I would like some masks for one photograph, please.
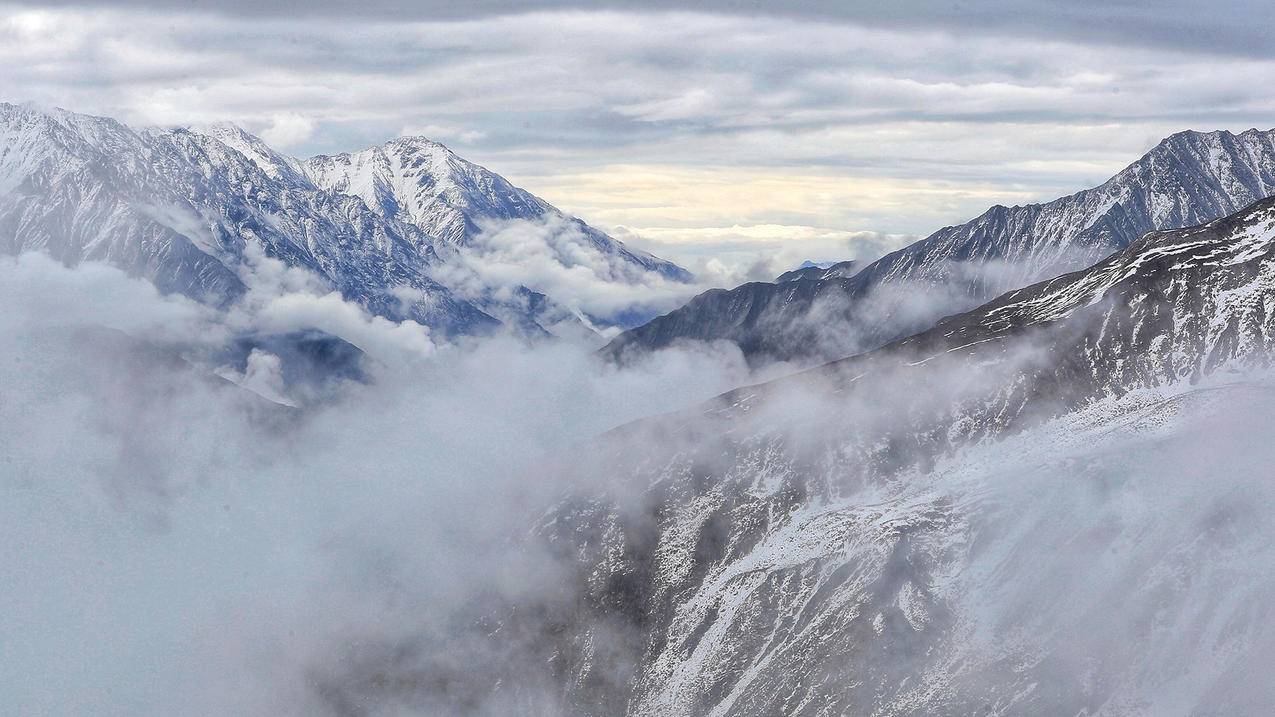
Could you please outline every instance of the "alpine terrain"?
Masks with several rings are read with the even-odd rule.
[[[536,521],[519,554],[545,552],[565,567],[558,591],[502,608],[486,601],[453,643],[403,643],[316,679],[333,704],[372,704],[441,712],[475,709],[634,715],[1234,714],[1272,703],[1275,691],[1255,673],[1275,651],[1271,612],[1275,490],[1269,483],[1270,410],[1275,392],[1264,371],[1275,343],[1275,198],[1202,226],[1150,233],[1090,268],[1015,290],[909,338],[777,381],[738,389],[698,408],[621,427],[556,467],[578,485],[576,494]]]
[[[790,360],[810,364],[873,348],[926,327],[942,316],[972,307],[1006,290],[1082,268],[1133,242],[1148,231],[1178,228],[1225,216],[1275,192],[1275,131],[1250,130],[1242,133],[1186,131],[1174,134],[1100,186],[1043,204],[1008,207],[997,205],[966,224],[945,227],[926,238],[860,268],[850,276],[840,273],[801,281],[751,282],[730,290],[710,289],[676,310],[618,336],[604,350],[611,357],[659,348],[684,340],[733,342],[755,361]]]
[[[649,271],[678,282],[690,279],[684,269],[625,246],[436,143],[409,136],[357,154],[299,160],[281,154],[236,126],[220,124],[205,128],[133,129],[111,119],[23,105],[0,104],[0,252],[44,251],[69,266],[92,260],[104,261],[155,283],[164,292],[176,292],[216,306],[229,306],[250,290],[269,259],[305,272],[325,288],[363,306],[370,313],[393,320],[412,319],[446,335],[487,333],[504,322],[535,336],[578,311],[524,286],[494,287],[505,291],[458,292],[437,280],[438,270],[487,227],[500,222],[556,220],[571,228],[588,247],[637,277]]]
[[[1275,3],[1089,3],[615,2],[289,3],[16,2],[0,6],[0,95],[35,103],[0,103],[0,714],[84,717],[1262,717],[1275,712],[1275,205],[1275,130],[1272,124]]]

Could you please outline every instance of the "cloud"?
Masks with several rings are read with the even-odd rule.
[[[296,407],[295,403],[287,397],[284,381],[282,360],[276,355],[254,348],[248,354],[245,368],[242,373],[231,367],[220,367],[215,371],[218,375],[271,401],[284,405]]]
[[[101,263],[87,263],[74,269],[66,267],[44,254],[25,253],[17,256],[0,255],[0,303],[8,308],[0,316],[0,327],[13,331],[94,325],[128,333],[142,334],[161,341],[185,341],[197,336],[206,336],[211,340],[224,339],[227,333],[217,327],[210,309],[177,295],[162,296],[148,281],[127,277],[122,271]]]
[[[0,425],[0,582],[0,629],[5,635],[0,690],[13,710],[34,713],[312,715],[336,712],[324,682],[352,676],[380,643],[411,642],[438,629],[451,610],[478,596],[537,589],[554,575],[533,553],[506,562],[511,534],[561,486],[552,473],[537,472],[541,458],[631,419],[680,407],[749,379],[742,357],[729,347],[665,353],[623,370],[599,361],[582,347],[561,342],[532,349],[504,336],[460,347],[434,348],[411,322],[386,327],[330,294],[309,294],[304,276],[261,261],[248,303],[222,315],[158,292],[116,270],[92,263],[70,269],[37,254],[0,259],[0,294],[8,309],[0,319]],[[316,325],[378,352],[373,379],[299,412],[271,405],[211,375],[218,366],[199,364],[199,351],[173,361],[190,343],[218,343],[245,331],[285,330]],[[231,379],[281,402],[278,357],[258,350]]]
[[[1204,16],[1191,0],[1171,0],[1150,8],[1137,4],[1115,4],[1090,0],[1062,5],[1041,0],[1008,0],[956,6],[924,0],[908,0],[887,4],[850,4],[824,1],[739,3],[735,0],[710,0],[695,4],[702,12],[724,15],[910,29],[940,29],[953,32],[1076,40],[1123,45],[1133,44],[1176,49],[1185,46],[1221,53],[1258,54],[1271,48],[1269,37],[1255,28],[1272,19],[1271,6],[1258,0],[1240,0],[1227,3]],[[201,11],[236,16],[249,15],[295,17],[300,11],[336,17],[396,21],[404,19],[458,21],[551,11],[568,12],[599,8],[599,4],[580,0],[541,0],[531,7],[511,0],[488,0],[461,4],[437,1],[374,0],[360,6],[357,12],[347,3],[337,1],[256,3],[245,0],[220,0],[200,4]],[[602,5],[610,10],[638,13],[677,11],[686,6],[674,0],[612,0]],[[57,0],[29,5],[37,7],[170,7],[156,0]]]
[[[411,320],[394,322],[379,316],[370,315],[361,307],[346,301],[336,291],[321,295],[291,293],[269,298],[255,309],[253,317],[257,326],[268,331],[283,333],[304,329],[315,328],[343,338],[376,357],[383,358],[396,354],[413,357],[429,356],[435,349],[428,327]]]
[[[557,216],[547,215],[541,219],[489,223],[481,234],[434,270],[434,278],[465,298],[480,299],[491,297],[499,301],[513,301],[518,287],[525,287],[547,295],[570,310],[603,320],[620,323],[631,321],[633,315],[651,315],[672,309],[695,293],[697,287],[645,269],[620,255],[601,250],[577,223]]]
[[[271,131],[298,153],[344,151],[373,144],[410,129],[465,143],[466,155],[599,226],[653,227],[776,224],[920,234],[970,218],[991,203],[1009,204],[1051,198],[1100,182],[1173,130],[1267,126],[1275,109],[1270,53],[1233,52],[1244,43],[1219,41],[1250,32],[1265,9],[1252,7],[1244,24],[1225,11],[1203,18],[1179,5],[1144,13],[1128,6],[1072,10],[1036,3],[1001,16],[986,8],[933,9],[940,23],[897,10],[840,10],[828,4],[762,8],[771,18],[740,12],[658,12],[645,5],[505,15],[508,6],[421,15],[400,7],[393,23],[324,14],[239,16],[229,12],[155,14],[132,5],[86,5],[5,10],[0,60],[16,70],[0,78],[0,95],[121,117],[135,123],[186,124],[228,119]],[[1190,18],[1191,37],[1204,37],[1198,22],[1213,28],[1210,43],[1150,48],[1066,30],[1097,15],[1130,21],[1159,43]],[[815,21],[829,14],[842,22]]]
[[[266,142],[281,149],[287,149],[302,143],[309,139],[313,135],[315,128],[315,122],[311,119],[296,113],[282,113],[274,115],[270,118],[270,124],[261,130],[260,135]]]
[[[863,265],[921,238],[913,235],[890,235],[871,232],[851,232],[810,226],[772,225],[679,228],[673,227],[614,228],[613,235],[628,244],[668,258],[691,270],[701,286],[730,288],[749,281],[772,281],[780,274],[795,268],[805,261],[828,262],[855,260]]]
[[[481,140],[487,136],[486,132],[452,124],[427,124],[406,126],[398,133],[402,136],[421,136],[436,141],[446,141],[453,140],[465,144],[472,144]]]
[[[383,361],[417,361],[429,356],[438,348],[428,327],[412,320],[397,322],[369,313],[361,306],[347,301],[321,278],[304,268],[286,265],[283,261],[267,256],[258,245],[248,243],[244,248],[244,263],[238,268],[248,291],[221,320],[229,327],[242,334],[265,332],[280,334],[316,330],[345,339],[376,359]],[[399,290],[405,299],[420,298],[404,288]]]

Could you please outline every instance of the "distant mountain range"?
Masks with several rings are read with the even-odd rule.
[[[1006,290],[1087,266],[1134,241],[1147,232],[1187,226],[1225,216],[1275,192],[1275,131],[1250,130],[1242,133],[1188,131],[1174,134],[1103,184],[1047,203],[1013,207],[995,206],[966,224],[943,228],[926,238],[851,272],[840,272],[809,282],[748,283],[730,290],[713,290],[700,295],[678,309],[618,336],[603,352],[612,356],[657,349],[681,341],[731,341],[754,361],[791,360],[812,364],[866,350],[927,327],[940,317],[971,308]]]
[[[632,249],[424,137],[404,137],[358,153],[299,160],[282,154],[236,126],[221,123],[205,128],[133,129],[111,119],[23,105],[0,104],[0,252],[45,251],[67,264],[100,259],[153,282],[161,289],[224,307],[245,293],[254,252],[304,270],[377,316],[420,321],[444,335],[484,333],[505,323],[527,332],[544,333],[545,314],[557,321],[572,311],[526,286],[502,287],[501,298],[458,294],[435,278],[436,271],[493,222],[556,219],[573,228],[589,248],[638,272],[653,272],[678,282],[690,279],[689,273],[671,263]]]
[[[784,273],[775,278],[775,283],[782,283],[794,281],[824,280],[834,278],[851,276],[858,271],[859,262],[850,260],[841,262],[825,263],[821,264],[807,261],[796,269]]]

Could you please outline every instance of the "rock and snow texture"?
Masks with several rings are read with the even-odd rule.
[[[677,281],[689,278],[682,269],[644,253],[634,251],[481,168],[426,140],[405,138],[362,153],[300,161],[276,152],[257,138],[230,124],[194,129],[133,129],[107,118],[0,103],[0,252],[45,251],[68,264],[101,259],[154,282],[159,288],[222,306],[233,302],[248,289],[258,256],[309,272],[319,282],[381,317],[416,320],[445,334],[485,332],[501,324],[492,313],[527,330],[551,301],[525,286],[500,287],[511,299],[496,303],[484,297],[462,296],[435,278],[455,250],[491,224],[552,215],[573,226],[597,250],[618,262]]]
[[[497,221],[554,219],[573,223],[595,250],[672,279],[689,280],[689,273],[673,264],[626,246],[578,220],[570,218],[546,202],[484,168],[462,159],[443,145],[421,137],[402,137],[363,151],[306,159],[301,167],[317,186],[330,191],[358,196],[379,215],[408,223],[450,246],[467,246],[483,231],[485,222]]]
[[[574,592],[531,650],[558,676],[565,702],[581,714],[681,715],[1250,714],[1275,700],[1275,689],[1254,674],[1275,652],[1270,624],[1275,565],[1270,411],[1275,402],[1268,366],[1275,338],[1275,199],[1206,225],[1149,235],[1089,269],[1015,291],[909,339],[769,384],[738,389],[699,409],[642,422],[611,433],[566,471],[619,480],[622,488],[567,501],[540,522],[535,534],[575,569]],[[521,607],[503,619],[501,630],[524,631],[543,614]]]
[[[1231,422],[1228,405],[1250,420],[1270,410],[1275,392],[1270,384],[1238,384],[1163,395],[1153,393],[1106,401],[999,442],[984,444],[940,460],[929,472],[905,472],[890,482],[799,504],[760,480],[716,486],[668,510],[658,529],[657,547],[646,566],[619,558],[599,570],[639,571],[660,586],[644,600],[636,630],[647,630],[642,661],[633,678],[627,715],[670,715],[1199,714],[1255,714],[1275,696],[1252,672],[1275,652],[1270,616],[1273,523],[1263,509],[1275,496],[1263,466],[1272,430],[1260,421]],[[738,468],[786,487],[782,467],[759,462]],[[1223,454],[1201,461],[1208,448],[1199,436],[1224,435]],[[615,537],[611,555],[631,555],[638,536]]]
[[[1043,204],[1010,207],[996,206],[968,223],[941,229],[929,237],[879,259],[848,277],[832,276],[813,286],[753,283],[728,291],[715,290],[697,297],[683,307],[619,337],[607,348],[611,353],[658,348],[680,340],[729,340],[748,353],[769,358],[826,360],[869,349],[932,324],[938,317],[968,309],[1006,290],[1087,266],[1151,231],[1185,227],[1225,216],[1275,193],[1275,131],[1250,130],[1237,135],[1223,131],[1205,133],[1188,131],[1175,134],[1100,186]]]

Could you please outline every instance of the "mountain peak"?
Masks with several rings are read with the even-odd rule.
[[[266,174],[276,180],[285,179],[292,182],[309,184],[299,161],[274,150],[261,139],[245,130],[237,124],[227,121],[218,121],[204,125],[190,126],[189,131],[211,137],[241,154],[250,160]]]
[[[132,129],[109,117],[78,113],[58,107],[46,107],[33,102],[25,102],[17,104],[0,103],[0,119],[13,130],[20,122],[28,127],[41,126],[49,130],[64,130],[90,141],[100,141],[108,134],[136,134]]]
[[[327,190],[358,196],[377,213],[416,225],[431,236],[453,245],[465,244],[479,233],[478,217],[501,219],[536,219],[553,210],[549,205],[485,168],[465,160],[440,143],[422,136],[406,136],[393,139],[383,144],[355,152],[311,157],[304,162],[304,170],[316,185]]]
[[[387,148],[404,148],[420,150],[439,151],[455,156],[455,154],[452,150],[442,143],[421,135],[404,135],[387,141],[380,147]]]
[[[927,326],[944,315],[968,309],[1002,291],[1089,266],[1151,231],[1176,229],[1226,216],[1275,193],[1275,131],[1248,130],[1239,135],[1223,130],[1207,133],[1187,130],[1173,134],[1102,184],[1044,203],[1015,206],[994,205],[965,224],[943,227],[926,238],[887,255],[842,279],[785,282],[771,286],[747,284],[727,292],[704,294],[678,309],[617,337],[605,350],[609,354],[658,348],[683,340],[728,340],[740,346],[746,355],[791,360],[824,360],[874,347]],[[921,294],[935,294],[942,299],[916,301]]]
[[[1226,143],[1259,141],[1270,142],[1271,136],[1275,133],[1275,129],[1263,130],[1254,127],[1238,132],[1222,129],[1209,131],[1189,130],[1178,131],[1162,139],[1146,156],[1153,156],[1160,150],[1205,144],[1215,146]]]

